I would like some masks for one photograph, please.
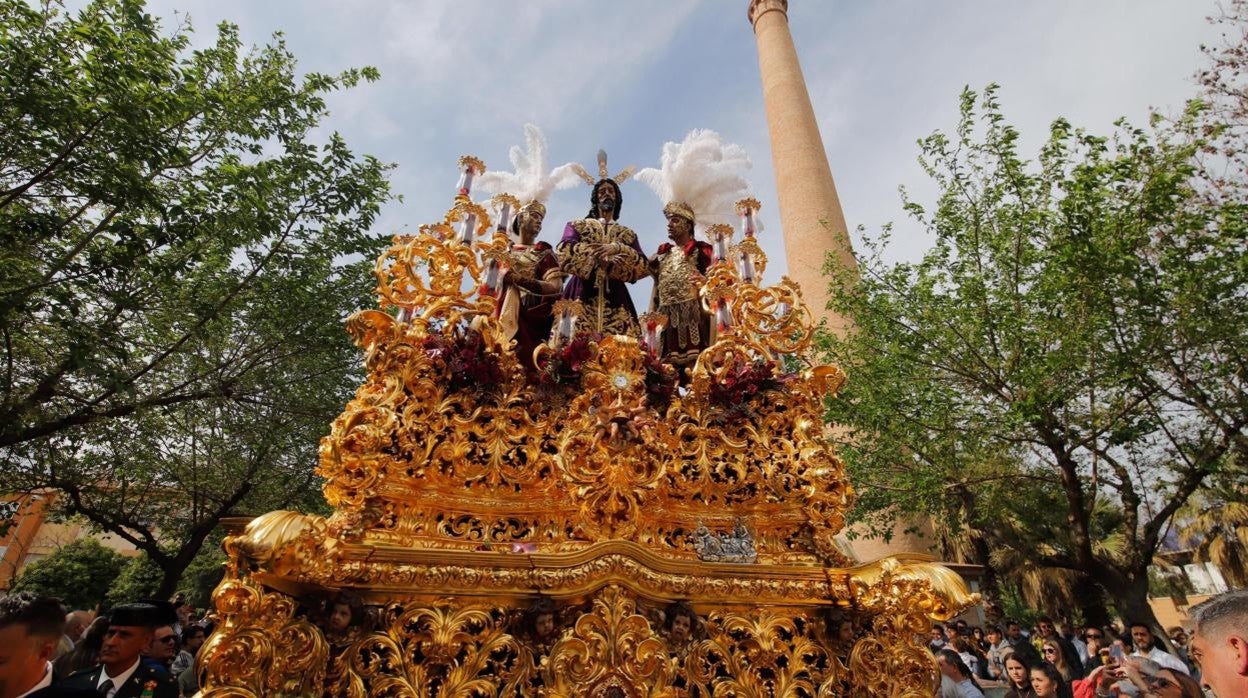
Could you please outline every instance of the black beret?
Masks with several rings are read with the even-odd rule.
[[[172,604],[162,601],[145,601],[118,605],[112,609],[109,618],[110,625],[119,626],[134,626],[152,628],[168,625],[172,625],[177,622],[176,612]]]

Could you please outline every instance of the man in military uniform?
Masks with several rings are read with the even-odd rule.
[[[68,676],[60,685],[69,688],[94,689],[101,698],[178,698],[179,690],[175,679],[143,663],[141,653],[154,641],[156,628],[173,624],[177,619],[173,609],[166,604],[144,603],[134,603],[116,606],[110,615],[109,626],[99,655],[101,664]]]
[[[668,329],[662,340],[661,357],[679,370],[682,380],[688,380],[685,370],[692,368],[702,350],[709,345],[711,338],[710,316],[703,310],[699,292],[700,284],[712,261],[712,245],[694,239],[694,213],[691,207],[682,202],[672,202],[665,205],[664,214],[668,221],[668,234],[671,242],[662,244],[650,262],[650,271],[656,277],[650,310],[667,316]]]

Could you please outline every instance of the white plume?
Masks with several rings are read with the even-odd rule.
[[[735,144],[725,144],[717,132],[705,129],[695,129],[689,133],[681,143],[668,142],[663,146],[659,169],[647,168],[637,173],[636,177],[652,189],[664,203],[683,202],[694,210],[698,230],[704,230],[710,225],[723,223],[731,224],[737,216],[735,205],[737,201],[750,195],[749,183],[742,174],[751,168],[751,161],[743,148]]]
[[[527,151],[513,145],[508,153],[515,172],[505,172],[497,170],[487,170],[477,181],[477,185],[483,190],[493,194],[507,193],[516,197],[522,205],[535,200],[544,203],[554,190],[566,188],[580,182],[570,163],[547,171],[547,142],[541,130],[533,124],[525,124]]]

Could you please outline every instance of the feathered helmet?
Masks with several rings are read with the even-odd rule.
[[[488,192],[495,194],[510,194],[520,202],[519,212],[539,212],[544,218],[546,211],[545,202],[555,189],[563,189],[575,184],[577,175],[572,164],[566,164],[551,170],[547,170],[547,142],[541,130],[533,124],[525,124],[525,129],[527,152],[517,145],[510,148],[509,156],[515,172],[488,171],[479,177],[478,186]]]
[[[715,224],[729,224],[737,217],[736,202],[749,195],[749,184],[742,174],[751,167],[751,161],[743,148],[735,144],[725,144],[718,133],[704,129],[694,129],[680,143],[668,142],[663,146],[659,169],[646,168],[637,173],[637,179],[651,188],[665,204],[664,214],[685,217],[701,232]]]

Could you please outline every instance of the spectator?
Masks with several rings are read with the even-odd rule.
[[[986,652],[989,648],[989,644],[986,639],[984,630],[978,626],[971,627],[971,635],[972,645],[982,653]]]
[[[1163,667],[1168,668],[1188,674],[1189,670],[1181,660],[1157,646],[1149,625],[1141,622],[1133,622],[1128,625],[1135,651],[1130,655],[1150,659]]]
[[[71,652],[58,658],[54,662],[54,673],[56,681],[60,681],[78,671],[95,666],[98,662],[98,656],[109,624],[107,616],[96,617],[77,643]]]
[[[65,615],[65,631],[58,645],[56,656],[58,658],[67,654],[73,649],[92,620],[94,615],[90,612],[81,610],[76,610]]]
[[[1019,654],[1026,660],[1029,666],[1033,666],[1039,663],[1041,659],[1037,648],[1032,645],[1022,630],[1021,625],[1015,621],[1006,621],[1006,642]]]
[[[966,637],[959,635],[950,644],[952,648],[960,657],[969,669],[972,676],[979,676],[980,661],[976,655],[972,650],[970,640]]]
[[[1073,644],[1058,633],[1055,624],[1052,619],[1043,615],[1037,622],[1038,632],[1043,641],[1052,641],[1058,649],[1062,657],[1062,664],[1057,664],[1068,681],[1078,678],[1082,678],[1084,664]],[[1045,655],[1043,661],[1054,662],[1053,658]]]
[[[1097,695],[1111,695],[1144,696],[1148,698],[1202,698],[1202,693],[1198,684],[1189,676],[1161,666],[1149,659],[1138,657],[1127,657],[1117,669],[1108,676],[1101,678],[1097,691]],[[1116,684],[1110,686],[1106,684],[1121,676]]]
[[[934,654],[944,648],[947,640],[944,626],[938,624],[934,624],[931,629],[928,647]]]
[[[7,698],[37,696],[41,698],[50,698],[54,696],[86,696],[91,694],[64,690],[51,686],[54,678],[51,660],[65,633],[66,611],[58,599],[36,595],[30,592],[20,592],[0,599],[0,697]]]
[[[985,698],[984,694],[976,682],[970,669],[964,662],[958,653],[949,649],[942,649],[936,653],[937,665],[943,677],[947,677],[952,684],[957,688],[959,698]]]
[[[174,625],[175,632],[180,636],[193,622],[193,616],[194,608],[187,600],[185,593],[178,593],[172,601],[175,611],[177,621]]]
[[[1080,667],[1086,666],[1089,654],[1085,642],[1079,637],[1075,633],[1073,624],[1068,621],[1058,625],[1058,634],[1073,646],[1076,652],[1079,662]],[[1080,674],[1084,673],[1081,669]]]
[[[149,603],[123,604],[113,609],[99,655],[100,665],[74,673],[60,684],[66,688],[89,689],[95,691],[100,698],[126,698],[151,692],[152,698],[177,698],[179,692],[175,681],[171,677],[161,675],[141,662],[141,651],[150,645],[158,627],[171,625],[171,614],[167,608]]]
[[[1004,698],[1035,698],[1035,692],[1031,685],[1030,674],[1031,666],[1026,662],[1015,652],[1011,652],[1004,658],[1005,679],[1008,689]]]
[[[1055,665],[1047,661],[1031,668],[1030,673],[1030,680],[1036,698],[1074,698],[1071,689]]]
[[[171,674],[176,677],[180,676],[184,671],[194,666],[195,658],[199,649],[205,641],[205,633],[202,627],[194,625],[188,625],[181,635],[181,650],[174,659],[170,668]]]
[[[1199,675],[1195,665],[1191,660],[1188,647],[1189,641],[1189,637],[1185,630],[1179,626],[1175,626],[1168,629],[1167,633],[1170,637],[1177,656],[1188,667],[1189,675],[1195,677]]]
[[[1082,677],[1082,672],[1077,672],[1069,665],[1056,638],[1049,637],[1045,639],[1042,644],[1042,653],[1044,662],[1053,664],[1067,683]]]
[[[171,664],[178,651],[178,638],[173,624],[156,627],[152,639],[149,645],[142,653],[144,663],[153,669],[166,675],[171,675]]]
[[[1221,594],[1192,608],[1190,614],[1195,626],[1190,645],[1190,656],[1200,666],[1202,683],[1214,691],[1218,698],[1229,698],[1233,696],[1248,696],[1248,588]]]
[[[987,643],[986,654],[983,670],[980,674],[984,678],[994,680],[1002,680],[1005,672],[1004,662],[1007,652],[1014,652],[1005,640],[1003,630],[998,626],[988,626],[985,639]]]
[[[1104,665],[1104,661],[1100,655],[1102,648],[1108,651],[1104,631],[1094,626],[1087,626],[1084,630],[1083,637],[1087,654],[1087,658],[1084,663],[1084,676],[1088,675],[1096,668]]]

